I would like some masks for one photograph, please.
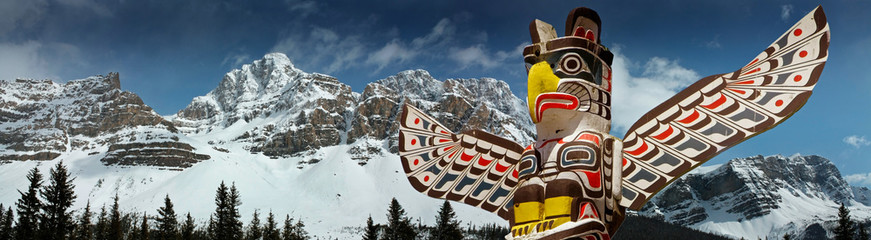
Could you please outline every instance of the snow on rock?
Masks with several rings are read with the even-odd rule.
[[[767,157],[758,156],[734,159],[725,164],[692,172],[677,180],[657,195],[639,213],[645,215],[662,217],[667,221],[709,232],[717,233],[738,238],[780,238],[787,233],[796,236],[804,236],[812,224],[836,220],[837,210],[841,202],[850,207],[854,218],[865,219],[871,216],[871,207],[862,203],[868,199],[857,199],[854,195],[855,189],[850,187],[841,177],[840,172],[828,159],[813,155],[808,156],[794,155],[790,157],[776,155]]]

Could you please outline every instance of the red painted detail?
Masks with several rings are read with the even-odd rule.
[[[566,142],[562,139],[559,139],[558,144],[563,144]]]
[[[793,33],[795,37],[796,36],[800,36],[802,34],[802,30],[800,29],[795,29]]]
[[[541,144],[539,145],[539,149],[540,148],[550,143],[557,141],[561,141],[561,139],[548,139],[550,140],[546,140]]]
[[[525,151],[532,150],[533,146],[533,144],[531,144],[525,148]]]
[[[440,144],[441,143],[446,142],[448,142],[452,140],[444,139],[439,139]]]
[[[518,178],[519,174],[519,172],[515,169],[512,173],[512,175],[514,178]]]
[[[593,142],[597,145],[600,145],[600,139],[598,136],[591,134],[587,133],[583,133],[576,139],[579,140],[586,140],[592,142]]]
[[[463,152],[461,156],[461,160],[465,161],[469,161],[474,157],[471,155],[469,155],[464,152]]]
[[[419,159],[415,159],[413,163],[415,166],[419,164]]]
[[[606,68],[606,71],[604,71],[603,78],[607,81],[608,85],[606,89],[606,91],[611,92],[612,88],[612,73],[610,68]]]
[[[585,38],[595,42],[595,36],[592,31],[590,31],[588,30],[585,35]]]
[[[746,94],[746,91],[737,89],[728,88],[728,90],[732,91],[739,94]]]
[[[782,106],[784,102],[782,101],[784,100],[777,100],[775,103],[776,106],[778,107]]]
[[[803,58],[807,56],[808,54],[808,52],[804,50],[800,52],[799,55],[799,56]]]
[[[504,172],[511,166],[502,166],[501,164],[497,163],[495,167],[495,169],[496,171],[502,173],[500,172]]]
[[[633,151],[625,152],[631,155],[638,156],[643,153],[648,149],[648,147],[645,141],[641,140],[642,144],[639,148]],[[625,164],[625,158],[624,160],[624,166]]]
[[[420,123],[420,119],[419,118],[415,118],[414,123],[415,124],[419,124]]]
[[[661,141],[665,140],[668,137],[674,132],[673,128],[669,125],[667,130],[662,133],[658,135],[652,137],[654,138]]]
[[[453,148],[455,146],[449,146],[447,147],[446,147],[442,150],[446,152]]]
[[[587,202],[588,203],[583,203],[580,207],[580,211],[578,219],[582,219],[593,218],[597,219],[599,218],[598,214],[595,209],[595,208],[591,203]]]
[[[800,75],[796,75],[793,80],[796,82],[800,82],[802,80],[802,76]]]
[[[428,182],[429,178],[429,176],[425,176],[424,178],[424,182]]]
[[[744,68],[749,67],[751,65],[752,65],[758,61],[760,59],[756,58],[758,59],[755,59],[746,65]]]
[[[679,122],[684,124],[688,124],[696,120],[701,115],[694,109],[693,108],[693,113],[689,116],[681,120],[679,120]]]
[[[757,72],[761,70],[760,68],[755,68],[757,69],[754,69],[748,72],[744,73],[744,75],[749,74],[751,74]]]
[[[725,95],[721,94],[720,93],[720,98],[715,101],[709,105],[702,106],[709,109],[714,109],[720,106],[727,101]]]
[[[600,188],[601,186],[601,179],[600,172],[581,171],[586,175],[589,184],[590,184],[591,187],[596,188]]]
[[[441,133],[445,134],[449,134],[449,133],[443,130],[439,132],[441,132]]]
[[[536,100],[536,104],[537,108],[536,111],[538,120],[540,121],[544,111],[552,108],[561,109],[566,109],[573,110],[577,108],[579,104],[577,97],[568,94],[562,93],[543,93],[538,96]],[[542,104],[542,100],[553,99],[566,100],[571,102],[569,103],[547,102],[543,103]]]
[[[582,37],[584,36],[581,34],[584,34],[585,30],[584,28],[579,26],[580,27],[577,27],[573,33],[573,36]]]
[[[411,145],[416,145],[416,141],[417,143],[416,139],[412,139],[411,141]]]
[[[622,161],[622,166],[625,166],[627,163],[627,159],[623,158]]]
[[[489,165],[493,160],[491,159],[487,159],[482,156],[483,157],[479,158],[478,164],[485,167]]]
[[[756,82],[753,80],[746,80],[748,81],[745,81],[734,83],[740,85],[746,85],[753,84]]]
[[[449,154],[448,158],[449,156],[449,158],[453,158],[453,157],[456,152],[451,152],[453,153]]]

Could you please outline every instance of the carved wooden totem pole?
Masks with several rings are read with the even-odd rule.
[[[401,162],[411,184],[417,190],[432,197],[462,202],[492,212],[509,221],[512,231],[505,239],[610,239],[623,221],[626,208],[637,210],[655,194],[677,178],[725,150],[782,122],[807,102],[825,64],[829,40],[829,28],[821,7],[817,7],[746,65],[735,71],[703,78],[647,113],[632,126],[622,140],[610,135],[612,74],[610,66],[613,56],[601,43],[602,24],[597,12],[587,8],[575,8],[568,16],[563,37],[559,37],[552,26],[536,19],[529,25],[532,42],[523,52],[528,72],[528,107],[537,131],[536,141],[527,147],[495,135],[477,130],[455,134],[415,107],[405,103],[400,119],[399,144]]]

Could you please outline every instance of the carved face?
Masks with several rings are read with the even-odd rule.
[[[558,37],[552,26],[539,20],[535,20],[531,23],[530,28],[533,44],[526,47],[523,52],[528,74],[528,105],[533,122],[539,123],[545,120],[559,118],[546,115],[555,114],[565,115],[565,111],[553,111],[557,109],[570,110],[583,113],[588,113],[605,121],[606,126],[610,124],[611,113],[610,109],[611,73],[610,66],[613,56],[606,48],[599,44],[600,20],[593,10],[581,9],[572,12],[569,16],[564,37]]]

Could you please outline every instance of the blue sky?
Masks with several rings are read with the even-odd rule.
[[[67,81],[110,72],[120,72],[123,89],[137,93],[161,115],[173,114],[188,104],[193,97],[203,95],[215,87],[226,72],[257,59],[270,52],[284,52],[304,71],[331,74],[360,92],[367,83],[409,69],[427,69],[438,79],[490,77],[507,81],[517,96],[525,95],[525,73],[519,50],[529,42],[528,23],[537,17],[562,30],[567,12],[578,6],[588,6],[598,11],[603,21],[602,42],[616,53],[615,70],[615,135],[621,135],[636,118],[675,92],[704,76],[733,71],[745,64],[820,2],[802,1],[699,1],[683,0],[663,1],[546,1],[535,3],[527,1],[320,1],[298,0],[274,1],[204,1],[0,0],[0,79],[33,78]],[[804,108],[780,126],[732,148],[714,159],[711,163],[721,163],[731,158],[762,154],[818,154],[833,160],[852,183],[871,186],[871,129],[869,124],[871,96],[871,2],[850,0],[823,2],[832,33],[829,61],[812,97]]]

